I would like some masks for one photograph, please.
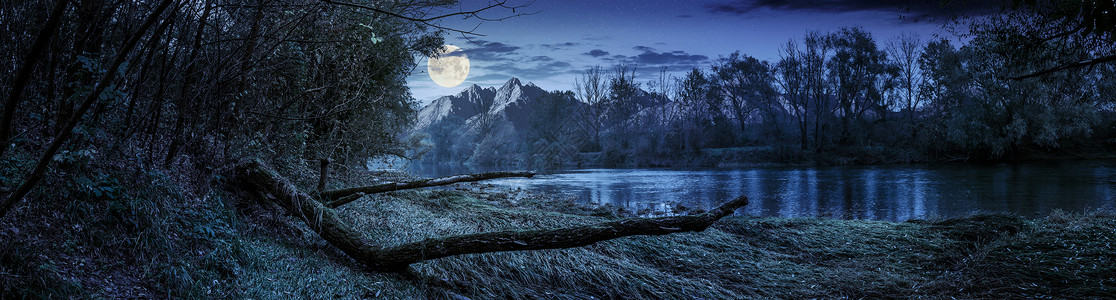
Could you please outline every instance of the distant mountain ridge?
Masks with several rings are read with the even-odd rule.
[[[425,130],[435,123],[450,118],[458,118],[465,121],[464,125],[472,131],[482,124],[504,120],[512,122],[515,126],[521,126],[532,110],[532,103],[548,93],[533,83],[524,84],[517,78],[511,78],[499,88],[493,87],[482,88],[478,85],[474,84],[455,95],[450,95],[439,97],[426,106],[420,109],[413,130],[415,132]]]

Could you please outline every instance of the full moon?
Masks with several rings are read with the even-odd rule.
[[[444,45],[440,51],[438,57],[433,57],[428,60],[428,72],[432,80],[437,84],[444,87],[454,87],[459,85],[464,82],[468,75],[470,67],[469,60],[467,56],[461,48],[451,45]]]

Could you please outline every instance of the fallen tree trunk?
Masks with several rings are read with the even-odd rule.
[[[598,242],[633,235],[661,235],[680,232],[702,231],[716,221],[748,203],[747,198],[742,196],[705,213],[697,215],[653,218],[634,218],[566,228],[516,231],[499,231],[434,238],[386,248],[372,246],[364,239],[362,234],[339,219],[336,211],[323,205],[308,195],[299,191],[294,185],[257,160],[237,165],[232,171],[232,183],[238,188],[277,203],[292,214],[300,218],[324,239],[370,269],[378,271],[404,271],[412,263],[455,255],[508,251],[568,248],[588,245]]]
[[[447,185],[462,182],[471,182],[501,178],[518,177],[533,177],[537,173],[525,171],[516,171],[514,172],[492,172],[473,174],[467,174],[450,176],[416,181],[384,184],[327,191],[321,193],[321,198],[327,207],[335,208],[356,200],[361,197],[349,197],[359,193],[369,194],[386,192],[399,190],[420,188]]]

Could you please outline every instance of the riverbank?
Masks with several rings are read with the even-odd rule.
[[[430,161],[420,157],[415,162],[421,164],[436,164],[483,169],[495,168],[510,169],[572,169],[601,167],[610,168],[633,168],[662,167],[675,168],[720,167],[793,166],[816,167],[854,165],[876,165],[942,163],[1001,163],[1047,161],[1090,160],[1116,160],[1116,144],[1095,145],[1046,149],[1021,148],[1010,153],[997,156],[957,153],[933,153],[905,147],[883,146],[858,146],[842,147],[819,151],[815,149],[804,150],[793,147],[771,146],[718,148],[706,148],[691,152],[652,155],[648,154],[635,155],[618,152],[581,152],[562,159],[549,159],[536,161],[515,155],[509,155],[507,159],[492,163]]]
[[[861,146],[820,152],[811,150],[771,147],[748,147],[704,149],[697,155],[685,156],[678,160],[642,158],[633,160],[633,166],[729,167],[782,165],[787,166],[826,166],[849,165],[870,165],[967,162],[978,163],[1077,160],[1104,159],[1116,159],[1112,152],[1099,149],[1046,151],[1030,150],[1022,150],[1016,153],[994,158],[977,155],[955,154],[951,155],[931,154],[906,148],[882,146]]]
[[[728,217],[704,232],[652,237],[628,237],[573,249],[512,252],[457,256],[414,264],[412,274],[386,274],[365,271],[294,218],[258,203],[216,194],[206,202],[163,203],[166,209],[185,216],[157,222],[165,239],[146,250],[140,242],[152,239],[146,231],[126,231],[117,223],[105,225],[64,218],[71,210],[62,210],[47,224],[4,224],[3,240],[12,241],[0,247],[1,285],[5,297],[23,295],[97,297],[142,296],[264,298],[396,298],[613,298],[636,299],[687,298],[733,299],[744,298],[924,297],[939,298],[1102,298],[1116,296],[1116,254],[1111,244],[1116,241],[1116,216],[1108,214],[1068,215],[1059,212],[1041,220],[990,214],[935,221],[887,222],[847,220]],[[582,207],[569,200],[517,192],[490,192],[485,184],[470,184],[450,190],[394,192],[340,207],[340,213],[352,225],[366,230],[369,243],[391,245],[433,236],[495,230],[548,228],[592,223],[627,216],[613,207]],[[121,265],[119,253],[165,254],[175,257],[133,261],[134,265]],[[115,240],[91,244],[98,235]],[[95,214],[98,205],[82,204]],[[201,255],[188,253],[194,250],[209,250]]]

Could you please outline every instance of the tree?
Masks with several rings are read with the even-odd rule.
[[[654,114],[649,114],[645,117],[649,119],[651,125],[645,127],[647,134],[643,136],[652,144],[654,154],[661,157],[669,157],[681,151],[680,145],[682,125],[680,121],[681,106],[671,98],[677,95],[678,79],[672,75],[668,75],[667,68],[661,68],[657,80],[649,81],[647,85],[649,87],[651,96],[657,99]]]
[[[573,92],[552,91],[544,95],[536,101],[530,114],[528,127],[523,139],[532,165],[545,167],[560,166],[563,162],[573,160],[578,152],[576,144],[572,142],[575,138],[577,121],[574,117],[578,108]]]
[[[1050,17],[1046,12],[1023,10],[989,16],[982,21],[970,24],[973,40],[961,50],[961,67],[971,85],[968,91],[973,97],[959,104],[957,111],[948,121],[950,140],[970,153],[995,158],[1013,155],[1026,148],[1059,148],[1063,141],[1088,135],[1097,121],[1097,103],[1102,98],[1098,92],[1098,79],[1102,76],[1089,69],[1051,73],[1037,77],[1018,79],[1012,75],[1042,70],[1065,61],[1071,61],[1093,56],[1094,51],[1105,48],[1091,48],[1088,41],[1073,39],[1022,45],[1018,41],[1026,41],[1036,30],[1043,31],[1049,27],[1037,26]],[[1038,27],[1019,26],[1033,24]]]
[[[433,148],[431,160],[441,162],[462,162],[467,159],[469,154],[467,150],[469,145],[473,142],[467,135],[465,131],[465,120],[457,116],[450,116],[431,124],[426,130]]]
[[[917,132],[914,128],[915,116],[915,109],[919,107],[923,98],[921,95],[917,95],[918,89],[921,85],[921,73],[919,69],[919,60],[922,55],[923,48],[918,36],[914,34],[903,34],[888,42],[887,51],[898,68],[899,74],[897,90],[904,94],[901,99],[902,109],[906,111],[908,122],[912,128],[911,132],[912,138],[917,138]]]
[[[831,80],[836,88],[836,97],[842,123],[841,141],[847,142],[851,137],[851,123],[864,120],[866,112],[872,111],[877,120],[885,117],[889,104],[884,94],[894,86],[894,80],[898,72],[896,67],[889,64],[885,52],[879,49],[870,34],[857,27],[842,29],[829,37],[835,51],[834,55],[827,64]]]
[[[652,96],[658,98],[662,105],[658,105],[656,120],[658,125],[664,127],[669,126],[677,120],[678,116],[678,106],[672,103],[671,97],[676,94],[677,86],[677,79],[672,75],[668,75],[667,68],[662,68],[656,80],[649,81],[647,85]]]
[[[807,85],[806,68],[796,42],[792,38],[780,50],[780,61],[775,65],[776,81],[779,86],[784,100],[795,118],[795,122],[799,130],[800,150],[808,150],[808,124],[810,115],[809,86]]]
[[[619,64],[614,67],[613,74],[608,77],[608,95],[605,115],[611,126],[624,126],[627,119],[641,108],[641,104],[637,99],[642,91],[639,84],[635,79],[636,66],[624,64]]]
[[[728,108],[733,114],[739,126],[740,134],[746,133],[746,123],[753,111],[759,110],[765,113],[764,122],[773,125],[778,133],[778,114],[782,109],[776,100],[771,69],[768,63],[749,56],[734,52],[729,57],[719,59],[712,67],[719,93],[728,100]]]
[[[607,99],[607,88],[603,71],[600,66],[596,66],[585,71],[575,79],[575,92],[578,99],[587,105],[579,106],[582,117],[583,130],[588,138],[585,148],[599,150],[601,146],[600,140],[604,117],[605,106]]]
[[[644,107],[644,93],[640,88],[640,83],[635,80],[636,67],[625,64],[619,64],[614,67],[613,72],[608,78],[608,96],[603,113],[605,117],[604,125],[608,129],[606,137],[607,142],[602,144],[602,150],[608,163],[620,163],[626,160],[628,156],[627,150],[633,149],[632,142],[636,139],[637,121],[633,116]]]
[[[967,79],[968,75],[962,71],[962,54],[950,44],[949,40],[943,40],[933,41],[925,45],[918,61],[920,70],[924,73],[924,79],[919,87],[919,93],[934,114],[945,115],[955,112],[959,105],[964,102],[968,95]]]
[[[816,149],[820,151],[822,146],[823,124],[830,121],[838,107],[832,96],[832,87],[827,75],[826,62],[829,58],[833,49],[831,42],[825,35],[815,31],[807,34],[804,39],[804,52],[799,53],[804,74],[805,96],[813,105],[814,127],[814,137]]]
[[[1001,3],[998,9],[990,13],[971,16],[961,13],[955,14],[950,18],[966,18],[970,24],[987,22],[986,15],[1012,15],[1015,20],[1013,27],[1023,34],[1020,38],[1007,42],[1017,46],[1033,46],[1050,43],[1058,44],[1067,41],[1087,42],[1093,46],[1091,54],[1077,60],[1064,60],[1023,73],[1013,74],[1010,78],[1016,80],[1038,77],[1057,72],[1084,68],[1116,62],[1116,53],[1111,46],[1116,40],[1116,21],[1112,20],[1116,12],[1116,1],[1055,0],[1047,1],[1023,0],[1013,0],[1009,3]],[[948,0],[941,2],[941,7],[960,6],[968,1],[956,1]],[[1041,15],[1041,18],[1031,18],[1035,15]]]
[[[679,82],[677,101],[682,105],[682,148],[689,152],[695,152],[705,146],[702,139],[705,125],[717,119],[721,112],[717,95],[715,93],[712,81],[700,69],[694,68]]]
[[[1048,75],[1056,72],[1086,68],[1101,64],[1110,64],[1116,61],[1116,28],[1116,1],[1078,1],[1072,0],[1043,2],[1014,0],[1015,6],[1011,9],[1006,9],[1004,14],[1016,21],[1011,25],[1021,33],[1024,38],[1011,41],[1007,43],[1034,46],[1040,44],[1056,47],[1075,46],[1092,50],[1082,56],[1060,60],[1053,64],[1011,77],[1011,79],[1020,80]],[[1026,2],[1027,6],[1021,6],[1019,2]]]

